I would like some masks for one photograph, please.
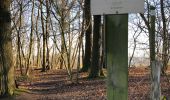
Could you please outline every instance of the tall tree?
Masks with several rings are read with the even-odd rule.
[[[162,70],[162,74],[165,74],[165,72],[167,68],[167,64],[169,59],[168,56],[168,51],[169,53],[168,46],[168,28],[167,30],[169,24],[168,17],[167,18],[166,13],[167,15],[169,14],[169,10],[167,10],[166,6],[169,6],[167,2],[168,1],[162,0],[155,0],[157,1],[152,2],[154,1],[146,1],[147,6],[147,10],[146,12],[148,13],[144,13],[147,15],[141,14],[140,15],[142,18],[145,24],[144,28],[146,26],[147,26],[146,29],[148,30],[149,34],[152,34],[152,31],[150,23],[150,19],[149,19],[151,15],[150,8],[150,4],[155,4],[152,6],[156,7],[156,12],[155,10],[156,16],[155,22],[156,26],[155,24],[156,28],[155,26],[156,32],[156,40],[157,54],[156,52],[157,57],[162,57],[158,59],[162,59],[163,65]],[[153,58],[152,56],[153,56],[151,52],[150,58],[150,62],[152,62]],[[139,25],[144,32],[144,30],[143,26],[141,27],[142,23],[141,25]],[[162,49],[162,50],[159,49],[163,48]]]
[[[100,53],[100,32],[101,20],[101,16],[99,15],[95,15],[94,18],[94,23],[93,36],[93,40],[92,55],[92,59],[90,69],[89,78],[94,78],[100,76],[99,73],[100,75],[99,71],[100,73],[99,69],[100,71],[100,66],[98,65],[100,65],[99,61]]]
[[[49,59],[49,47],[48,47],[48,40],[49,40],[49,26],[50,26],[49,21],[50,21],[50,7],[49,7],[49,1],[48,0],[46,0],[46,12],[47,12],[47,15],[46,15],[46,50],[48,51],[46,52],[46,64],[47,64],[46,67],[49,69],[49,67],[50,65],[49,65],[49,61],[51,60]],[[48,66],[48,67],[47,66]]]
[[[21,52],[21,38],[20,38],[22,23],[22,18],[23,6],[22,8],[23,4],[22,2],[24,1],[20,1],[20,5],[19,3],[20,7],[20,11],[19,18],[19,29],[17,31],[17,41],[18,39],[17,43],[18,47],[17,53],[18,51],[18,60],[20,69],[21,75],[23,75],[22,66]],[[17,28],[16,27],[16,29],[17,29]]]
[[[1,90],[0,88],[1,92],[0,95],[5,96],[12,95],[14,90],[14,68],[13,63],[12,48],[11,27],[11,23],[10,8],[11,0],[0,0],[0,45],[1,43],[0,48],[0,65],[1,69],[0,72],[1,70],[0,74],[1,72],[0,79],[1,83],[0,84]]]
[[[85,55],[83,63],[83,68],[82,66],[81,72],[87,72],[91,64],[91,48],[92,44],[91,39],[92,41],[92,34],[91,36],[92,32],[91,33],[92,29],[91,20],[90,5],[90,0],[85,0],[84,8],[85,16],[85,30],[86,28],[85,33]]]
[[[43,58],[42,63],[42,72],[45,72],[46,68],[46,36],[45,29],[44,25],[45,27],[44,23],[43,12],[43,0],[40,0],[40,4],[41,18],[42,29],[43,39],[43,56],[42,60]]]
[[[166,29],[167,25],[166,26],[167,23],[165,13],[165,12],[164,8],[165,10],[164,6],[165,8],[164,0],[160,0],[161,13],[162,21],[163,28],[162,29],[162,33],[163,37],[162,35],[163,40],[162,55],[163,53],[162,57],[163,63],[162,73],[165,74],[165,71],[167,70],[168,58],[169,60],[168,55],[168,38],[167,27]]]
[[[34,19],[33,21],[34,15],[34,2],[35,4],[34,0],[32,0],[32,4],[31,17],[31,30],[30,35],[29,39],[30,37],[29,44],[29,48],[28,52],[30,53],[28,53],[27,64],[26,73],[24,74],[28,75],[29,75],[29,73],[30,61],[32,53],[33,41],[33,37],[34,23]],[[32,63],[33,63],[33,62],[32,61]]]
[[[36,63],[37,61],[37,67],[40,67],[41,62],[40,61],[41,55],[40,42],[41,37],[40,37],[38,29],[38,22],[40,14],[40,5],[39,5],[37,13],[39,13],[37,15],[35,25],[36,23],[35,27],[37,39],[37,58]]]

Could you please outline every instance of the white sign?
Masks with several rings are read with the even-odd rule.
[[[111,14],[117,14],[132,13],[144,13],[144,0],[91,0],[91,11],[92,15],[96,15]]]

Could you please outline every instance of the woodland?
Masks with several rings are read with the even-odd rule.
[[[0,0],[0,100],[114,100],[110,96],[116,97],[120,100],[170,100],[170,60],[169,62],[170,54],[170,0],[145,0],[144,6],[145,12],[143,13],[131,14],[127,14],[128,18],[128,35],[131,36],[128,40],[128,49],[129,51],[127,59],[127,80],[126,92],[122,92],[121,90],[116,94],[113,89],[121,88],[115,86],[111,87],[107,84],[113,81],[117,82],[111,75],[112,80],[108,79],[109,74],[112,73],[108,64],[108,57],[107,48],[118,48],[120,44],[118,43],[112,47],[106,46],[106,35],[107,33],[106,28],[107,24],[105,22],[109,15],[92,15],[91,13],[90,0]],[[145,62],[139,63],[135,63],[137,56],[140,59],[144,58],[148,60],[148,64]],[[127,99],[121,99],[120,94],[125,96]],[[120,81],[118,84],[126,84],[124,83]],[[109,91],[110,87],[114,91]],[[138,54],[142,54],[143,55],[139,57]],[[122,63],[124,59],[122,56]],[[123,75],[119,77],[122,78]]]

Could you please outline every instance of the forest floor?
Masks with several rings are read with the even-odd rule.
[[[78,83],[73,83],[68,80],[67,72],[64,70],[53,70],[42,73],[42,72],[35,70],[34,70],[30,73],[30,77],[31,76],[29,80],[19,81],[18,81],[20,90],[21,89],[26,89],[27,91],[28,92],[23,92],[13,98],[15,100],[106,100],[106,78],[99,78],[91,80],[86,78],[88,74],[86,73],[80,73]],[[150,72],[148,68],[142,67],[135,67],[133,68],[129,68],[129,77],[128,82],[129,80],[128,93],[128,100],[149,100],[150,90]],[[170,77],[170,68],[167,73],[168,73],[168,76],[161,76],[161,89],[162,95],[163,95],[170,99],[170,81],[169,83]],[[5,98],[1,100],[10,100],[7,98]],[[76,73],[74,73],[74,76],[76,76]]]

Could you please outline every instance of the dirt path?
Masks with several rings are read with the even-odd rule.
[[[86,73],[84,73],[80,74],[79,84],[72,83],[69,81],[68,80],[67,73],[63,70],[54,70],[56,71],[51,71],[44,73],[35,72],[37,73],[33,75],[35,76],[34,77],[29,85],[23,87],[27,87],[30,92],[31,93],[24,93],[21,95],[16,97],[16,100],[105,100],[106,98],[106,91],[105,80],[101,78],[93,80],[89,80],[84,78],[87,76]]]
[[[35,71],[31,73],[32,81],[30,82],[21,84],[20,88],[26,88],[31,92],[27,93],[23,93],[20,95],[15,97],[15,100],[106,100],[106,79],[98,78],[99,79],[89,80],[84,77],[87,77],[87,73],[81,73],[79,79],[79,83],[77,84],[72,84],[72,83],[68,81],[68,79],[66,71],[62,70],[52,70],[54,71],[50,71],[43,73],[38,72],[40,71]],[[129,69],[129,75],[128,96],[128,100],[149,100],[150,88],[150,82],[149,71],[144,68],[131,68],[133,69]],[[163,95],[169,98],[170,96],[170,82],[169,84],[166,77],[161,77],[161,84],[162,90],[161,90]]]

